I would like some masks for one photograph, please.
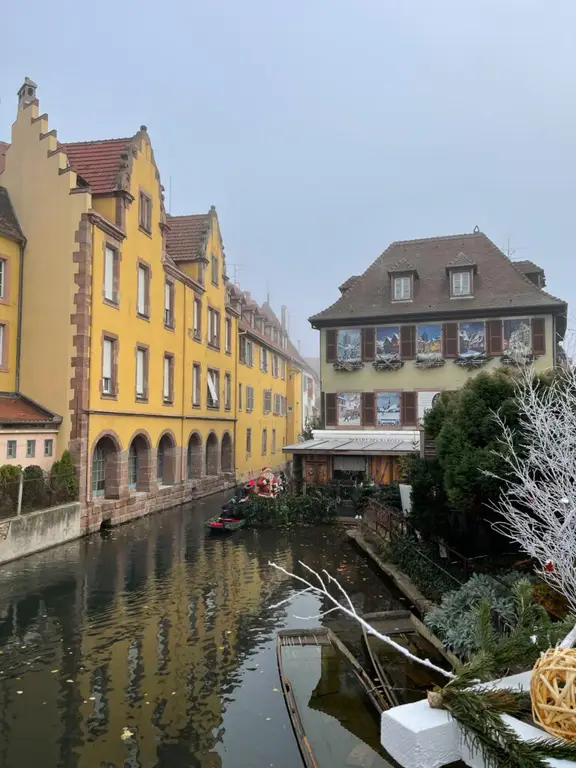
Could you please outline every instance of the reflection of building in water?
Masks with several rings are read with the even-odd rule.
[[[284,579],[275,570],[262,579],[260,562],[238,541],[224,540],[213,542],[206,548],[202,541],[188,560],[186,549],[186,525],[184,517],[181,524],[173,527],[169,561],[159,563],[156,555],[163,545],[157,543],[162,531],[151,526],[144,550],[139,549],[140,541],[117,546],[114,573],[107,576],[112,603],[107,607],[108,625],[97,635],[85,631],[82,644],[82,660],[88,668],[81,676],[81,697],[88,701],[91,713],[78,725],[87,748],[78,750],[78,768],[92,768],[96,765],[135,766],[157,765],[160,749],[190,749],[191,764],[213,748],[221,724],[224,707],[222,690],[230,688],[231,679],[244,654],[250,650],[255,638],[250,632],[250,619],[260,619],[262,606]],[[140,577],[137,591],[125,591],[124,585],[134,577],[135,556],[146,567]],[[117,731],[125,726],[136,732],[134,739],[122,742]],[[108,685],[94,684],[95,669],[106,670]],[[138,763],[132,751],[134,740],[138,742]],[[290,559],[278,557],[286,568],[292,568]],[[211,766],[212,755],[204,757],[202,765]],[[95,717],[100,728],[97,740],[94,731]],[[106,727],[101,722],[105,713]]]

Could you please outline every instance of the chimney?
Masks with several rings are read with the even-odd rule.
[[[27,104],[36,99],[36,90],[37,86],[29,77],[25,77],[23,84],[18,91],[18,109],[22,111]]]
[[[281,310],[281,321],[282,329],[286,330],[287,324],[286,322],[287,318],[287,307],[284,305],[282,305]]]

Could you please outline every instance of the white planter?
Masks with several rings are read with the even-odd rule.
[[[460,759],[473,768],[485,768],[485,764],[479,753],[472,755],[465,743],[458,725],[445,710],[431,709],[426,699],[418,702],[393,708],[383,713],[381,723],[381,742],[385,750],[404,768],[439,768]],[[529,724],[522,722],[506,714],[504,718],[523,740],[547,737],[543,731]],[[489,685],[500,688],[508,688],[529,689],[531,672],[527,672],[495,681]],[[576,762],[552,759],[547,762],[551,768],[576,768]]]

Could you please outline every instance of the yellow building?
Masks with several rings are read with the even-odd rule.
[[[4,165],[0,180],[19,223],[18,236],[0,240],[0,257],[9,260],[10,292],[22,296],[22,312],[0,305],[0,330],[7,311],[6,327],[22,329],[6,349],[15,361],[4,389],[21,392],[62,417],[54,457],[70,447],[77,469],[87,531],[106,521],[119,522],[226,487],[266,466],[283,467],[282,446],[298,438],[301,402],[300,361],[282,324],[266,303],[261,310],[228,279],[222,238],[215,208],[203,215],[167,216],[160,177],[145,125],[133,137],[62,144],[39,109],[35,84],[27,79],[19,92],[18,110],[10,144],[0,147]],[[254,366],[239,360],[248,340],[253,347]],[[247,411],[246,391],[253,387],[253,408]],[[18,294],[20,247],[25,256]],[[249,456],[245,451],[248,429],[254,444]]]

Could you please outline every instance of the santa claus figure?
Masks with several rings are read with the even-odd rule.
[[[264,467],[261,472],[256,483],[257,491],[260,496],[269,497],[275,497],[278,491],[278,481],[271,469],[268,467]]]

